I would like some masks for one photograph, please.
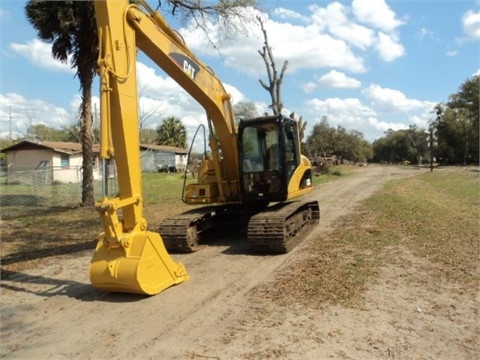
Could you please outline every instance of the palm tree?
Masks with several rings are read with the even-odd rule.
[[[174,146],[182,148],[186,148],[186,129],[179,119],[174,117],[171,117],[163,119],[162,124],[158,126],[157,131],[157,143],[161,145],[165,145]]]
[[[82,154],[83,158],[82,205],[93,205],[94,201],[93,185],[92,120],[91,107],[92,83],[95,75],[98,52],[98,41],[93,1],[56,1],[30,0],[25,7],[27,17],[29,21],[36,30],[39,38],[52,44],[52,57],[66,63],[71,55],[71,64],[76,70],[76,75],[79,79],[82,96],[82,103],[80,109]]]

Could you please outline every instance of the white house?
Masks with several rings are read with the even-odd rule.
[[[37,184],[49,185],[55,183],[78,183],[82,181],[82,161],[81,143],[43,141],[39,142],[25,140],[0,150],[6,154],[7,174],[7,183],[32,184]],[[142,144],[140,147],[142,171],[185,171],[186,167],[187,150],[171,146]],[[99,158],[99,145],[93,145],[94,160],[93,158],[94,180],[101,179],[102,175],[101,162]]]
[[[1,150],[1,152],[6,154],[7,174],[7,183],[36,184],[51,184],[56,182],[63,183],[77,183],[82,181],[82,159],[81,144],[68,142],[57,142],[47,141],[39,142],[24,140]],[[94,158],[93,162],[94,170],[94,179],[101,179],[101,169],[98,158],[98,145],[93,145]]]

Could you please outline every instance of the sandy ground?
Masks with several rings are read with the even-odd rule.
[[[289,254],[278,256],[260,256],[248,254],[239,235],[232,234],[193,254],[172,256],[185,264],[191,277],[189,281],[151,297],[126,294],[109,294],[93,290],[88,279],[88,266],[93,250],[57,257],[37,268],[12,274],[1,285],[1,315],[0,358],[13,359],[280,359],[470,359],[480,358],[478,338],[478,300],[447,283],[432,283],[425,260],[416,258],[405,249],[393,248],[397,261],[382,269],[381,274],[365,293],[365,301],[361,308],[327,307],[320,311],[294,306],[279,308],[257,296],[251,290],[272,280],[273,276],[288,264],[308,254],[308,245],[320,236],[328,236],[338,218],[354,210],[357,203],[370,196],[389,179],[415,175],[418,171],[373,166],[361,169],[356,176],[323,185],[310,196],[319,200],[321,207],[321,223],[306,240]]]

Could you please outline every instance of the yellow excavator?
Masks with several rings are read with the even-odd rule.
[[[212,70],[193,55],[179,34],[170,28],[162,16],[142,0],[131,2],[127,0],[95,0],[95,10],[99,40],[98,72],[100,80],[101,136],[100,155],[105,165],[109,159],[114,159],[117,170],[119,195],[109,198],[104,175],[103,199],[95,204],[104,225],[90,265],[90,279],[94,287],[107,291],[154,295],[171,286],[186,281],[189,277],[183,264],[174,261],[168,251],[196,251],[201,238],[211,229],[228,222],[244,222],[247,227],[247,241],[250,249],[255,252],[282,253],[290,251],[319,220],[320,214],[318,201],[292,200],[313,190],[311,163],[300,152],[300,139],[297,121],[283,116],[268,116],[236,122],[231,109],[230,96]],[[209,134],[210,155],[202,160],[196,182],[188,184],[184,190],[183,199],[187,204],[196,205],[193,210],[162,220],[157,232],[148,231],[143,209],[138,121],[138,99],[136,69],[137,50],[141,50],[194,98],[206,111]]]

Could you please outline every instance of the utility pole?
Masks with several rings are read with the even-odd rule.
[[[433,163],[434,159],[433,154],[433,150],[434,146],[437,146],[437,139],[436,132],[437,130],[432,124],[427,132],[428,135],[427,138],[428,143],[430,151],[430,171],[433,172]]]

